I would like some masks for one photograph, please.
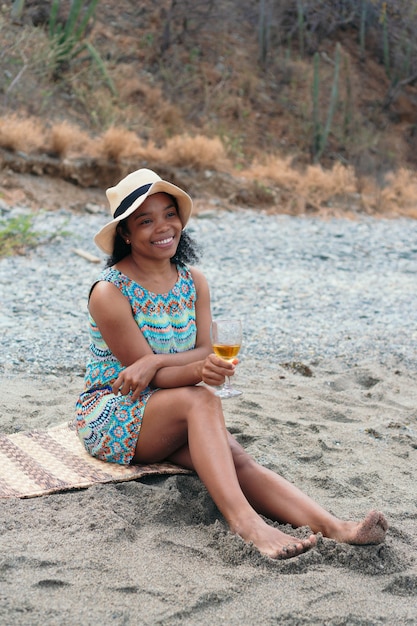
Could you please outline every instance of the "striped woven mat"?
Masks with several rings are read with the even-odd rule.
[[[23,498],[39,496],[79,488],[85,488],[97,483],[119,482],[133,480],[151,474],[167,474],[190,473],[190,471],[170,463],[162,463],[147,465],[124,466],[101,461],[90,456],[84,449],[75,431],[66,423],[47,430],[39,430],[8,435],[0,435],[0,498]]]

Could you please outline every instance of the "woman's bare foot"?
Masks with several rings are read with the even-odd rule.
[[[317,539],[315,535],[302,539],[285,534],[278,529],[267,524],[263,519],[259,517],[247,524],[239,524],[230,529],[240,536],[245,542],[253,544],[261,553],[274,559],[288,559],[307,551],[316,545]]]
[[[384,515],[377,511],[371,510],[362,522],[341,521],[337,524],[335,529],[330,533],[322,533],[326,536],[340,542],[358,545],[375,544],[383,543],[388,527],[388,523]]]

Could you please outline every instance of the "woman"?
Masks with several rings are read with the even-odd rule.
[[[85,380],[85,389],[77,402],[77,428],[80,437],[89,453],[105,461],[121,463],[151,463],[166,460],[194,470],[203,482],[232,531],[257,547],[260,552],[273,558],[289,558],[312,548],[316,543],[316,533],[344,542],[360,544],[383,542],[388,524],[381,513],[372,510],[362,522],[343,521],[330,514],[282,477],[256,463],[226,430],[221,402],[209,387],[221,385],[226,376],[232,376],[237,362],[229,363],[213,354],[210,341],[211,318],[209,289],[205,278],[199,270],[187,265],[197,259],[194,244],[184,229],[192,210],[192,199],[183,191],[147,169],[139,169],[106,191],[113,219],[101,229],[94,239],[97,245],[110,256],[107,266],[91,289],[89,303],[91,345]],[[314,533],[306,539],[291,537],[265,522],[261,515],[296,527],[308,525]]]

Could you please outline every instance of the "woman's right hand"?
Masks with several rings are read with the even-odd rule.
[[[141,392],[148,386],[155,375],[158,369],[155,356],[153,353],[142,357],[121,371],[112,386],[112,390],[115,395],[119,393],[126,395],[132,391],[132,400],[135,401],[139,398]]]
[[[239,362],[237,358],[230,362],[220,358],[216,354],[212,353],[207,356],[203,363],[202,370],[202,381],[208,385],[213,386],[219,386],[223,385],[226,376],[228,377],[233,376],[236,364]]]

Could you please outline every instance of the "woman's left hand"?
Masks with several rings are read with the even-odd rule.
[[[223,384],[226,376],[229,377],[234,375],[235,366],[238,362],[237,358],[230,362],[222,359],[213,353],[208,355],[203,363],[202,372],[202,378],[203,382],[211,386],[219,386]]]
[[[132,402],[138,399],[142,391],[148,386],[158,370],[155,360],[155,355],[151,354],[142,357],[129,366],[122,370],[112,386],[112,390],[115,395],[119,393],[126,395],[132,392]]]

